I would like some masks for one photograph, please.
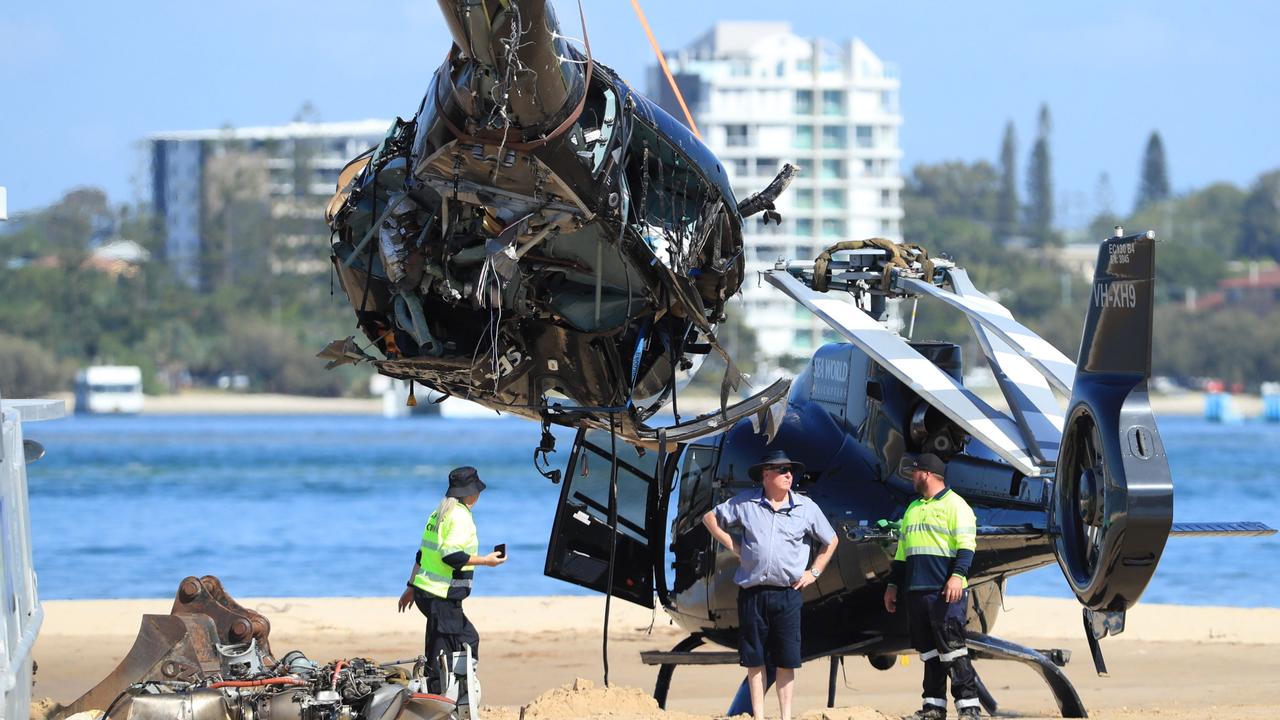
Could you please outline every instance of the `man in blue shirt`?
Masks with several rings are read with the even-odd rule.
[[[712,536],[740,559],[734,582],[740,586],[738,598],[740,664],[747,668],[747,677],[755,720],[763,720],[765,665],[775,665],[778,697],[782,720],[791,720],[791,703],[794,690],[794,670],[800,666],[800,627],[801,589],[815,582],[833,556],[837,545],[836,533],[817,504],[803,495],[791,492],[793,478],[804,473],[804,466],[789,459],[783,451],[773,451],[748,470],[748,475],[762,487],[742,492],[705,514],[702,520]],[[811,547],[816,543],[825,546],[807,570]],[[726,528],[741,529],[741,543],[729,534]]]

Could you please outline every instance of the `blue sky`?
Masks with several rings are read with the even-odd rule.
[[[1049,103],[1054,121],[1052,143],[1060,222],[1081,225],[1096,208],[1098,177],[1109,172],[1117,211],[1130,208],[1142,150],[1152,129],[1162,132],[1175,192],[1222,180],[1246,186],[1260,173],[1280,167],[1275,125],[1280,113],[1280,4],[1260,2],[990,2],[986,3],[717,0],[641,0],[663,47],[680,48],[719,19],[789,20],[799,34],[841,40],[856,36],[901,69],[904,164],[996,157],[1005,121],[1018,126],[1021,181],[1040,103]],[[0,182],[8,188],[10,213],[49,204],[74,185],[99,185],[119,202],[146,196],[146,160],[138,141],[150,131],[287,123],[308,101],[327,122],[411,114],[449,43],[434,0],[337,3],[327,0],[89,3],[47,0],[40,3],[8,3],[0,13]],[[582,0],[595,55],[640,87],[654,58],[627,0]],[[576,4],[555,0],[566,34],[578,35]]]

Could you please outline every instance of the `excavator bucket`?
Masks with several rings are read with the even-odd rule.
[[[226,658],[217,646],[237,646],[255,643],[266,655],[270,654],[268,639],[270,625],[264,617],[239,605],[226,592],[215,576],[193,577],[181,581],[170,615],[144,614],[134,645],[116,668],[99,683],[56,715],[65,718],[87,710],[104,711],[133,684],[149,680],[166,681],[194,681],[221,671]]]

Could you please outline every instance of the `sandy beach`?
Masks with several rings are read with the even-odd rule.
[[[1093,718],[1272,718],[1275,714],[1275,687],[1280,668],[1280,608],[1253,609],[1142,605],[1130,612],[1125,634],[1103,641],[1111,677],[1096,677],[1082,633],[1079,608],[1073,601],[1011,596],[994,634],[1039,648],[1068,648],[1074,655],[1066,669]],[[618,600],[613,603],[609,636],[610,689],[602,687],[601,629],[604,603],[601,597],[476,597],[466,607],[483,636],[481,673],[488,718],[516,720],[525,706],[525,720],[540,717],[671,719],[710,718],[724,714],[742,676],[737,666],[694,666],[676,670],[666,713],[659,712],[649,699],[657,670],[640,662],[642,650],[668,650],[683,637],[663,615]],[[296,648],[318,661],[359,656],[385,661],[411,657],[422,651],[423,619],[415,612],[396,614],[394,598],[271,598],[240,600],[272,620],[271,645],[277,656]],[[111,671],[131,646],[143,613],[166,614],[173,600],[46,601],[46,619],[34,652],[39,667],[33,696],[69,703]],[[866,720],[904,715],[918,707],[921,664],[913,656],[888,671],[877,671],[861,658],[848,658],[838,683],[836,710],[825,710],[828,667],[826,661],[809,663],[798,674],[797,717]],[[1058,717],[1052,698],[1035,672],[1018,664],[983,661],[976,666],[1005,713],[1025,717]],[[770,716],[777,716],[776,700],[770,698]]]

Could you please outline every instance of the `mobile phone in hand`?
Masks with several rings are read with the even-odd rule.
[[[498,544],[493,547],[493,552],[497,553],[500,556],[506,558],[506,544],[504,543],[502,544]]]

